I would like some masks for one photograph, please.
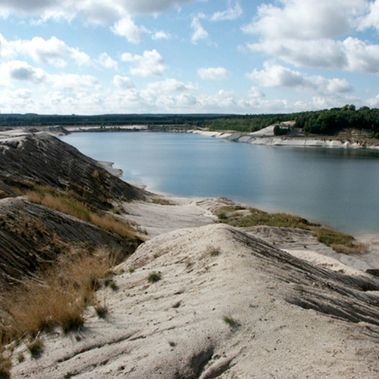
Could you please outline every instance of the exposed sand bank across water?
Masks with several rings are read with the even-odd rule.
[[[235,142],[247,143],[255,145],[281,146],[298,147],[310,147],[333,148],[356,149],[367,149],[375,151],[379,151],[379,146],[356,141],[335,139],[328,137],[319,138],[313,137],[297,137],[275,136],[269,131],[266,133],[260,131],[253,133],[223,132],[192,130],[189,133],[197,134],[210,137],[228,140]]]

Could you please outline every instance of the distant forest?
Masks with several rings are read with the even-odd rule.
[[[89,125],[105,126],[138,125],[148,125],[151,129],[168,130],[175,128],[194,128],[198,127],[218,131],[232,130],[242,132],[253,132],[270,125],[283,121],[296,121],[296,127],[301,128],[307,134],[333,135],[346,128],[353,128],[367,131],[370,137],[379,138],[379,109],[375,108],[363,107],[358,109],[353,105],[347,105],[341,108],[334,108],[327,110],[282,114],[233,115],[201,114],[141,114],[119,115],[97,115],[93,116],[65,115],[11,114],[0,114],[0,127],[31,126],[80,126]]]
[[[221,118],[209,121],[208,125],[211,130],[233,130],[243,132],[253,132],[273,124],[284,121],[296,121],[296,127],[303,129],[304,132],[310,134],[333,135],[346,128],[353,128],[368,131],[371,137],[379,138],[379,109],[375,108],[364,107],[356,109],[354,105],[347,105],[341,108],[334,108],[327,110],[304,112],[288,114],[247,115],[243,116]]]

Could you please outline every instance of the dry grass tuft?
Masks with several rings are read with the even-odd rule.
[[[97,284],[102,279],[110,275],[115,260],[102,250],[98,250],[92,254],[70,254],[62,258],[60,262],[35,278],[26,280],[16,288],[9,290],[6,299],[0,300],[0,307],[7,316],[0,325],[0,334],[4,343],[30,335],[35,336],[41,331],[47,331],[60,326],[65,333],[79,329],[83,326],[84,320],[82,315],[84,310],[88,305],[97,303],[95,292]]]
[[[151,200],[151,201],[153,204],[166,205],[174,205],[176,204],[172,201],[166,198],[160,197],[153,197]]]
[[[0,379],[6,379],[10,378],[10,373],[12,366],[12,364],[10,356],[7,356],[2,347],[0,345]]]
[[[40,204],[58,211],[75,217],[82,220],[93,224],[108,231],[129,239],[136,239],[136,232],[130,224],[110,214],[106,213],[100,214],[91,210],[86,204],[78,200],[72,194],[58,192],[48,187],[35,187],[34,191],[30,191],[25,194],[28,200],[34,203]]]

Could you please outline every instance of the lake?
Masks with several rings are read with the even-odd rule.
[[[62,140],[76,147],[83,153],[95,159],[115,162],[115,167],[123,169],[123,180],[147,184],[147,189],[182,196],[192,196],[225,197],[265,209],[294,213],[354,234],[367,233],[379,233],[379,153],[375,152],[338,149],[301,148],[260,146],[232,142],[193,134],[134,132],[110,132],[94,133],[76,133],[63,137]]]

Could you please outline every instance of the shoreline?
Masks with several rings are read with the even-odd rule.
[[[188,133],[201,135],[208,137],[227,140],[233,142],[242,143],[246,143],[254,145],[277,146],[297,147],[306,148],[304,147],[323,148],[333,148],[357,150],[362,150],[379,151],[379,145],[369,145],[365,142],[361,141],[354,141],[339,139],[334,139],[330,137],[322,137],[318,138],[312,137],[299,137],[277,136],[261,136],[253,135],[256,133],[244,133],[228,131],[222,132],[194,130],[189,130]]]
[[[245,133],[234,131],[215,131],[191,129],[186,130],[174,129],[170,130],[164,129],[155,131],[149,129],[149,125],[124,125],[122,126],[104,126],[100,127],[96,126],[60,127],[56,130],[58,135],[75,133],[98,132],[148,132],[155,133],[159,132],[164,133],[183,133],[194,134],[241,143],[245,143],[253,145],[294,147],[307,148],[325,148],[338,149],[379,151],[379,144],[372,144],[368,141],[359,139],[338,137],[334,138],[331,136],[288,136],[274,136],[272,126],[263,129],[252,133]],[[264,133],[265,129],[270,129],[269,133]],[[54,134],[53,130],[49,130]]]

